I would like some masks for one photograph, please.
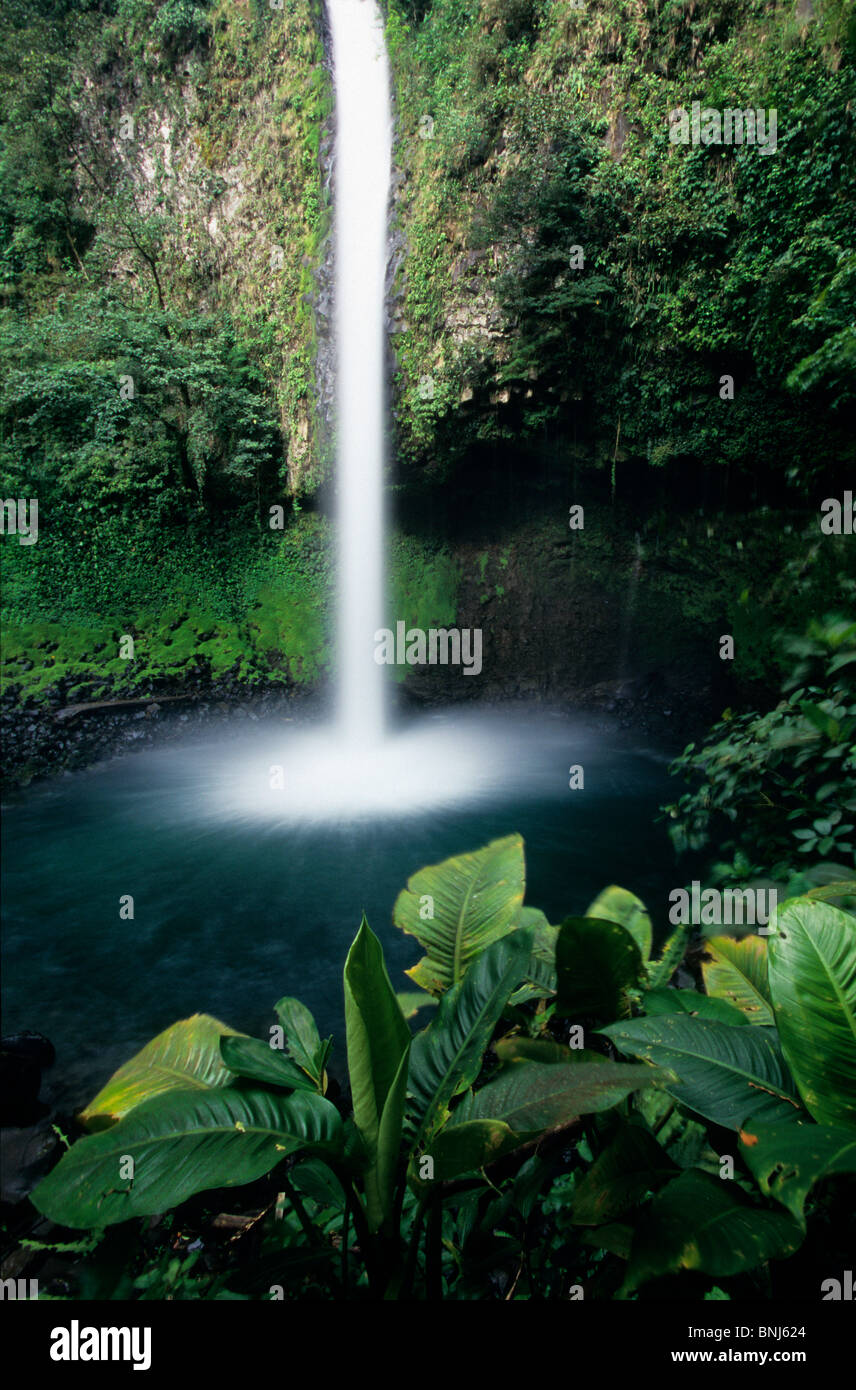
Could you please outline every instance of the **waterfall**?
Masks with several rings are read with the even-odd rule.
[[[386,625],[384,573],[385,299],[388,206],[391,180],[392,134],[389,67],[378,0],[326,0],[332,49],[335,104],[334,241],[337,478],[338,490],[338,709],[335,727],[278,728],[272,749],[263,744],[257,756],[224,758],[214,800],[217,814],[271,817],[303,827],[311,823],[424,816],[438,806],[479,802],[498,789],[531,783],[531,763],[519,755],[520,729],[477,712],[449,715],[434,709],[430,716],[385,727],[384,668],[375,661],[375,634]],[[554,768],[566,765],[565,748],[555,755]]]
[[[387,220],[391,167],[390,81],[381,15],[375,0],[327,0],[332,46],[335,104],[334,240],[338,513],[338,656],[339,728],[348,744],[366,746],[380,741],[384,723],[383,669],[374,661],[374,633],[384,625],[384,521],[383,488],[385,391],[384,370],[385,279],[387,255]]]

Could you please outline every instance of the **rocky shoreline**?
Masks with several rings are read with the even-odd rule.
[[[232,679],[208,683],[171,683],[163,689],[129,698],[126,691],[118,691],[88,704],[66,705],[60,690],[50,692],[47,701],[28,699],[21,702],[13,691],[7,691],[0,702],[0,741],[2,745],[2,779],[4,788],[24,787],[33,781],[82,770],[103,759],[181,738],[200,725],[253,721],[298,710],[309,715],[319,698],[278,684],[257,689]]]
[[[7,791],[41,780],[81,771],[101,760],[178,740],[206,725],[231,727],[275,717],[299,717],[311,722],[323,716],[330,705],[327,691],[272,685],[254,688],[233,678],[209,683],[172,683],[163,689],[130,697],[125,690],[85,704],[66,704],[61,690],[51,691],[47,700],[19,700],[14,690],[7,691],[0,702],[0,742],[2,746],[2,783]],[[719,712],[717,693],[708,686],[700,688],[691,672],[656,671],[629,678],[598,682],[585,689],[561,690],[525,681],[504,690],[493,681],[481,694],[486,705],[536,704],[609,716],[612,724],[676,746],[701,733]],[[400,707],[412,710],[458,703],[449,681],[417,682],[400,694]]]

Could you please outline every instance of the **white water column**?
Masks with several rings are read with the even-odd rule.
[[[385,395],[384,352],[387,219],[391,166],[391,120],[390,81],[381,14],[374,0],[327,0],[332,46],[335,100],[334,233],[339,580],[338,678],[340,731],[349,743],[365,746],[382,738],[384,720],[383,668],[374,661],[374,633],[385,624],[384,581],[384,513],[383,492]]]

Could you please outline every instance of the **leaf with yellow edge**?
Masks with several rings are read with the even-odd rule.
[[[627,930],[638,946],[643,962],[647,962],[650,956],[652,945],[652,926],[650,916],[642,900],[629,891],[616,885],[611,885],[602,891],[586,910],[585,916],[599,918],[619,924]]]
[[[471,963],[486,947],[521,925],[519,914],[525,891],[525,866],[522,836],[515,834],[494,841],[478,850],[449,858],[441,863],[424,868],[412,876],[394,904],[393,915],[395,925],[416,938],[427,954],[407,974],[416,984],[435,995],[460,982]]]
[[[739,940],[722,936],[710,938],[705,944],[706,958],[701,962],[706,993],[713,997],[724,999],[735,1006],[754,1024],[769,1026],[774,1024],[767,974],[767,947],[765,939],[754,934]]]
[[[220,1038],[224,1036],[243,1036],[210,1015],[196,1014],[187,1019],[176,1022],[154,1038],[138,1053],[118,1069],[78,1117],[87,1129],[94,1131],[108,1128],[141,1103],[155,1096],[176,1090],[207,1090],[234,1084],[236,1077],[223,1063],[220,1050]]]
[[[447,1126],[433,1136],[424,1155],[413,1155],[408,1176],[412,1187],[418,1191],[424,1190],[433,1181],[448,1181],[466,1173],[479,1171],[514,1149],[521,1147],[535,1136],[514,1132],[504,1121],[491,1119],[478,1119],[453,1127]],[[425,1159],[430,1159],[429,1176],[423,1177]]]

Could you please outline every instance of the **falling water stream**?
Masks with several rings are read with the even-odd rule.
[[[667,837],[652,817],[669,790],[663,752],[606,722],[533,706],[447,708],[409,718],[384,710],[383,669],[374,662],[374,633],[384,623],[384,289],[390,165],[390,85],[381,20],[374,0],[328,0],[336,96],[335,231],[339,525],[339,708],[331,723],[270,717],[255,723],[239,705],[217,727],[172,721],[158,744],[11,794],[3,824],[5,858],[3,1003],[5,1032],[33,1027],[54,1040],[59,1064],[47,1084],[58,1104],[80,1105],[132,1051],[176,1019],[203,1010],[264,1036],[273,1002],[285,993],[300,996],[313,1011],[323,1032],[342,1033],[342,961],[364,910],[379,932],[393,980],[421,954],[415,942],[391,926],[392,903],[409,876],[421,867],[517,830],[526,841],[528,902],[554,919],[581,910],[606,883],[620,881],[657,905],[673,879]],[[569,790],[569,766],[585,766],[585,792]],[[131,896],[133,919],[119,908]]]
[[[387,220],[391,167],[390,82],[381,17],[374,0],[328,0],[336,108],[335,207],[335,284],[337,363],[337,464],[339,507],[339,721],[347,744],[367,748],[378,744],[383,734],[383,670],[374,660],[374,634],[384,623],[383,577],[384,365],[384,292],[387,252]]]

